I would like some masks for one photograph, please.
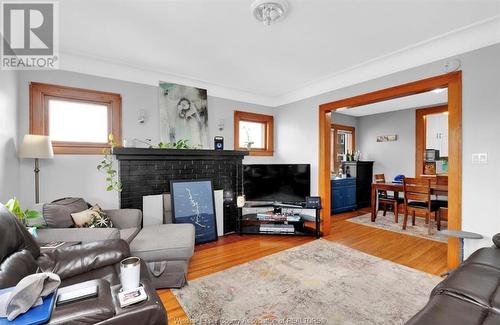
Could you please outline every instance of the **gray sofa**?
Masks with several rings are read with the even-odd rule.
[[[194,252],[195,230],[193,224],[168,224],[147,226],[141,229],[142,217],[142,211],[134,209],[116,209],[112,210],[103,210],[113,222],[114,228],[80,228],[70,227],[62,228],[46,227],[37,230],[37,243],[44,243],[55,241],[79,241],[83,243],[113,239],[122,239],[130,244],[131,254],[140,258],[147,264],[153,286],[157,288],[178,288],[184,286],[187,282],[187,274],[189,261]],[[84,208],[83,204],[80,209]]]

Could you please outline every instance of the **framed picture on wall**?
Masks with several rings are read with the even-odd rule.
[[[173,223],[192,223],[195,227],[195,243],[198,244],[217,240],[217,231],[213,188],[211,180],[174,180],[170,182],[172,213],[172,219]]]

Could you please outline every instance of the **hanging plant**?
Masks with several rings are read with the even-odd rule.
[[[177,141],[172,143],[165,143],[161,142],[158,144],[158,148],[163,149],[196,149],[196,147],[194,147],[188,144],[189,139],[181,139]]]
[[[107,185],[106,190],[109,191],[116,190],[114,191],[121,192],[122,190],[122,186],[121,182],[117,178],[118,174],[116,170],[115,170],[113,166],[114,162],[113,156],[111,153],[112,149],[116,146],[116,142],[112,134],[109,134],[108,138],[108,142],[110,147],[103,150],[104,159],[97,165],[97,171],[103,171],[106,175],[106,179]]]

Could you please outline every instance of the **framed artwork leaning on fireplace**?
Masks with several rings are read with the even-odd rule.
[[[174,180],[170,182],[172,210],[172,219],[173,223],[192,223],[195,227],[195,243],[198,244],[217,240],[217,231],[214,198],[212,180]]]

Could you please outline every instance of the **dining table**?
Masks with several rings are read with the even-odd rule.
[[[371,188],[371,221],[375,222],[377,214],[377,208],[378,192],[382,190],[394,192],[394,196],[396,199],[399,197],[399,193],[404,191],[403,183],[391,182],[373,182]],[[448,185],[431,183],[430,186],[432,195],[437,195],[448,196]]]

